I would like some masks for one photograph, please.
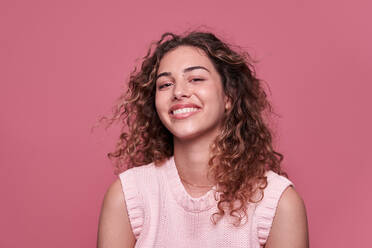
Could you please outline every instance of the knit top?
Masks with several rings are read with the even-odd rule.
[[[211,220],[212,214],[217,212],[218,197],[215,197],[216,188],[214,187],[202,196],[197,198],[191,197],[185,189],[180,179],[173,156],[160,166],[155,166],[154,163],[129,169],[119,175],[121,182],[131,227],[136,239],[135,247],[176,247],[180,248],[207,247],[242,247],[257,248],[261,247],[266,243],[281,194],[288,186],[293,185],[288,179],[271,171],[266,172],[268,184],[264,191],[264,198],[258,203],[249,203],[247,209],[247,216],[242,222],[242,226],[233,226],[235,219],[226,214],[214,225]]]

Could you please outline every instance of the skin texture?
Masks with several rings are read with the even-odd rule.
[[[307,218],[305,206],[303,201],[299,195],[293,187],[288,187],[283,193],[279,201],[278,206],[269,235],[269,237],[266,243],[265,248],[277,248],[281,247],[292,248],[309,248],[308,229]]]
[[[208,175],[208,162],[210,158],[210,146],[220,131],[221,120],[230,104],[223,91],[221,80],[220,76],[209,59],[200,49],[187,46],[181,46],[167,53],[161,60],[157,76],[161,75],[156,82],[156,94],[155,101],[156,109],[160,119],[166,128],[173,134],[174,156],[178,172],[182,178],[195,185],[207,185],[214,184],[213,176]],[[267,243],[265,248],[285,247],[290,248],[308,248],[308,236],[306,210],[303,201],[293,188],[289,187],[285,191],[280,200]],[[110,187],[106,193],[101,212],[98,236],[98,248],[134,247],[135,239],[131,229],[120,181],[116,180]],[[193,104],[198,107],[198,111],[181,119],[173,118],[169,110],[177,104]],[[193,197],[199,197],[205,194],[209,189],[194,187],[184,184],[185,190]],[[203,67],[198,69],[188,70],[196,67]]]
[[[220,76],[209,59],[202,50],[194,47],[186,46],[181,46],[166,54],[162,59],[159,66],[158,75],[166,74],[169,76],[162,76],[157,79],[155,103],[158,115],[163,124],[173,135],[174,152],[175,162],[180,175],[187,181],[197,185],[209,185],[214,184],[213,177],[208,177],[208,162],[210,158],[210,146],[220,131],[221,120],[230,104],[224,93]],[[178,104],[193,104],[199,107],[198,111],[186,118],[182,119],[176,119],[169,113],[171,108]],[[199,197],[206,193],[209,189],[194,187],[184,184],[186,191],[193,197]],[[188,68],[200,68],[192,70],[185,72]]]
[[[155,102],[158,115],[160,119],[165,126],[173,135],[175,140],[181,142],[187,140],[200,139],[200,135],[214,137],[218,135],[221,119],[224,114],[226,102],[220,77],[213,65],[206,55],[199,49],[187,46],[182,46],[165,55],[161,61],[158,76],[167,72],[168,76],[162,76],[157,79],[156,86],[157,84]],[[177,104],[194,104],[201,108],[191,116],[182,120],[176,119],[169,112],[170,108]],[[192,70],[186,71],[189,68],[196,68]]]
[[[127,210],[121,186],[121,183],[118,178],[109,188],[106,192],[101,210],[100,218],[99,223],[98,233],[97,248],[125,248],[134,247],[135,242],[135,238],[131,228],[127,212]]]

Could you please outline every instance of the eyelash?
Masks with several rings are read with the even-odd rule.
[[[163,89],[163,88],[171,85],[171,83],[166,83],[162,84],[157,88],[162,89]]]
[[[194,78],[192,79],[190,80],[195,82],[196,81],[204,81],[204,79],[202,78]]]
[[[158,88],[158,89],[162,89],[171,85],[173,84],[171,83],[163,83],[165,84],[161,84]],[[198,82],[203,81],[206,79],[200,78],[194,78],[189,81],[191,82]]]

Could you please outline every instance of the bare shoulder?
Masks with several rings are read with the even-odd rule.
[[[103,206],[111,207],[115,207],[124,209],[125,207],[125,202],[122,187],[120,180],[121,179],[117,179],[111,184],[106,192],[104,199]]]
[[[287,187],[285,191],[283,192],[278,205],[277,214],[289,214],[293,215],[293,213],[296,213],[301,215],[301,216],[305,214],[306,216],[306,211],[304,201],[294,188],[290,186],[291,187]],[[289,217],[291,216],[287,216],[285,217]]]
[[[98,233],[97,246],[98,248],[113,247],[134,247],[135,239],[131,227],[124,198],[124,196],[120,179],[118,179],[111,184],[106,193],[103,202],[99,222]]]
[[[276,212],[265,248],[288,247],[305,248],[309,247],[308,234],[308,227],[306,210],[304,202],[301,197],[293,187],[287,187],[280,198]]]

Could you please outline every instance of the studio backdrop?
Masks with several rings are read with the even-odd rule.
[[[0,247],[8,248],[25,247],[95,247],[99,213],[105,190],[115,179],[113,166],[105,154],[113,150],[119,133],[117,125],[107,130],[97,122],[103,116],[109,116],[117,98],[124,89],[130,73],[153,40],[157,40],[163,32],[170,31],[178,33],[200,27],[211,30],[230,43],[239,45],[256,59],[257,76],[267,83],[267,92],[277,114],[272,123],[275,131],[275,148],[284,155],[283,167],[305,202],[308,215],[310,242],[311,247],[369,247],[371,212],[371,128],[372,56],[371,1],[294,0],[274,1],[251,0],[241,1],[123,1],[119,0],[93,1],[2,0],[0,4],[0,180]]]

